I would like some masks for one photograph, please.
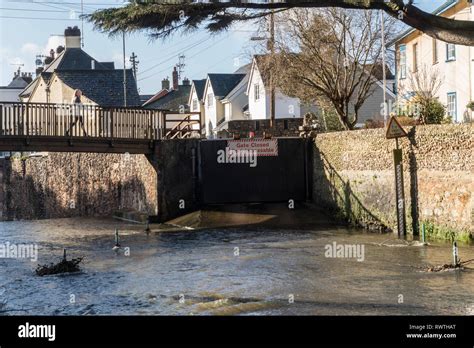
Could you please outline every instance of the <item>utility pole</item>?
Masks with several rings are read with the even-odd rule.
[[[270,104],[270,128],[273,129],[275,125],[275,86],[274,75],[275,41],[275,32],[274,13],[272,9],[270,16],[270,38],[269,42],[270,54],[270,62],[271,62],[269,71],[270,73],[270,99],[271,97]],[[274,0],[270,0],[271,4]]]
[[[383,68],[382,66],[383,80],[383,108],[384,126],[387,126],[388,118],[388,109],[386,93],[387,85],[386,77],[386,73],[385,42],[385,34],[384,19],[384,15],[383,11],[380,11],[381,24],[382,38],[382,62]]]
[[[124,107],[127,107],[127,87],[126,68],[126,56],[125,37],[125,31],[123,31],[122,39],[123,43],[123,82],[124,102]]]
[[[178,78],[180,81],[183,77],[185,64],[185,56],[186,55],[182,54],[178,56],[179,61],[177,65],[178,71]]]
[[[84,2],[85,1],[81,0],[81,47],[84,47]]]
[[[133,51],[132,54],[130,58],[130,61],[132,65],[132,69],[135,80],[137,80],[137,70],[139,62],[137,59],[137,57]]]

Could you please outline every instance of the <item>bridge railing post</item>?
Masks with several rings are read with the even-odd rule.
[[[0,135],[3,135],[7,133],[5,133],[4,118],[4,104],[0,104]]]
[[[30,119],[29,110],[29,106],[27,103],[25,109],[27,110],[25,111],[26,117],[26,135],[28,138],[30,134],[29,132],[30,126],[29,128]],[[22,125],[22,132],[24,127]]]
[[[113,141],[114,135],[114,110],[112,107],[110,110],[110,140]]]

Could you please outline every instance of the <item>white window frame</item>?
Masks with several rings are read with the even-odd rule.
[[[400,79],[405,79],[407,76],[407,60],[406,49],[406,45],[400,45],[399,50],[400,58],[400,62],[399,67],[400,65]]]
[[[412,47],[413,52],[413,72],[417,72],[418,70],[418,53],[419,47],[418,43],[414,43]]]
[[[453,121],[456,121],[457,115],[457,93],[455,92],[451,92],[447,94],[447,106],[446,111],[448,116],[452,117]]]
[[[254,101],[259,101],[260,99],[260,85],[259,83],[255,83],[254,86]]]
[[[207,98],[207,105],[209,109],[213,104],[214,102],[214,94],[212,93],[208,93]]]
[[[433,65],[437,64],[439,61],[438,43],[438,40],[434,38],[432,40],[433,59]]]
[[[455,61],[456,59],[456,45],[454,44],[447,43],[446,46],[446,61]]]

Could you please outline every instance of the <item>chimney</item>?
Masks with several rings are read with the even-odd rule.
[[[179,82],[178,77],[178,73],[175,66],[173,71],[172,74],[173,89],[176,90],[178,90]]]
[[[162,80],[162,89],[166,89],[169,90],[170,88],[170,83],[168,78],[166,78]]]
[[[71,48],[80,48],[81,46],[81,34],[80,29],[76,26],[72,27],[68,27],[65,31],[64,33],[65,39],[65,47],[66,49]]]
[[[190,85],[190,82],[188,78],[184,78],[182,82],[182,85],[187,85],[185,86]]]

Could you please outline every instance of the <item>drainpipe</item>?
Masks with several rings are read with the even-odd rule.
[[[47,85],[45,89],[46,95],[46,103],[50,103],[50,87],[48,86]]]

